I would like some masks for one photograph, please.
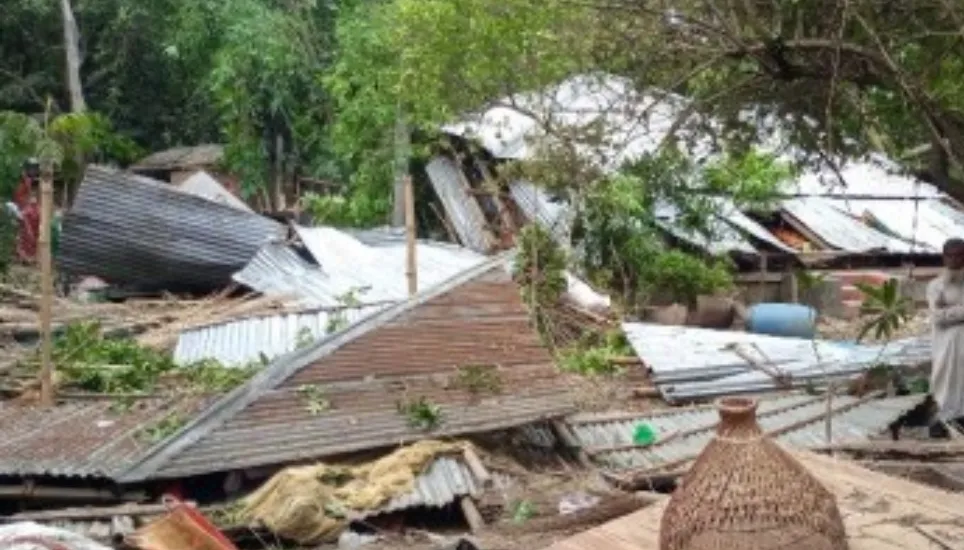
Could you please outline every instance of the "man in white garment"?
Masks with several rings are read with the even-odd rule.
[[[931,393],[937,406],[937,421],[932,428],[932,435],[942,435],[942,424],[961,424],[964,417],[964,239],[953,238],[944,243],[943,251],[944,271],[927,286],[927,299],[933,325],[933,362],[930,383]]]

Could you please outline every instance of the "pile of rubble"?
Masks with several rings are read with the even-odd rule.
[[[409,297],[405,269],[406,239],[394,230],[342,231],[324,227],[284,226],[237,203],[195,194],[121,172],[94,167],[65,220],[60,268],[88,282],[56,302],[57,405],[47,408],[35,403],[38,362],[36,291],[1,285],[0,323],[8,336],[0,369],[0,443],[0,535],[21,544],[47,540],[77,550],[126,545],[150,550],[231,549],[265,539],[293,546],[338,545],[343,548],[536,549],[627,513],[656,525],[663,501],[715,431],[717,413],[709,402],[723,395],[751,395],[759,401],[759,421],[768,436],[799,452],[829,453],[873,469],[959,490],[956,446],[889,444],[894,437],[907,438],[927,415],[927,395],[907,385],[929,358],[929,343],[918,326],[893,341],[854,344],[850,334],[826,324],[814,340],[739,331],[613,320],[607,301],[570,275],[565,300],[555,312],[559,338],[577,340],[616,329],[629,347],[578,357],[555,354],[535,328],[511,273],[512,252],[484,254],[450,244],[420,240],[416,246],[418,293]],[[566,543],[572,549],[597,535],[589,534]],[[858,468],[848,481],[873,475]]]

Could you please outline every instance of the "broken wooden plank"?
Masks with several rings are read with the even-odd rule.
[[[0,518],[0,523],[14,523],[24,521],[41,522],[64,521],[78,521],[105,520],[120,516],[151,516],[164,514],[169,511],[168,507],[160,502],[150,504],[139,504],[103,507],[82,507],[29,512],[24,512]],[[196,502],[185,502],[189,507],[196,508]]]

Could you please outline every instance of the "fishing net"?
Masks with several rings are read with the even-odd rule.
[[[793,457],[764,435],[756,420],[756,401],[742,398],[726,398],[719,402],[720,421],[715,438],[708,444],[673,495],[663,515],[660,528],[660,550],[847,550],[845,529],[834,496]]]
[[[386,504],[394,497],[408,493],[414,488],[415,480],[440,456],[463,452],[465,444],[426,440],[399,449],[391,454],[372,462],[356,466],[342,466],[322,464],[288,468],[277,474],[244,500],[241,515],[247,521],[260,525],[285,538],[304,544],[335,540],[353,516],[360,512],[376,510]]]

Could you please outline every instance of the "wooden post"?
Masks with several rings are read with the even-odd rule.
[[[460,507],[464,517],[472,533],[476,534],[482,531],[485,525],[485,521],[472,498],[469,496],[463,496],[459,501]]]
[[[417,265],[416,232],[414,195],[413,184],[411,176],[406,176],[404,182],[405,212],[405,219],[407,243],[406,266],[406,276],[408,284],[408,292],[410,297],[414,296],[417,292]]]
[[[393,186],[393,200],[392,227],[402,227],[405,222],[405,179],[409,172],[409,162],[411,154],[411,147],[410,132],[401,107],[397,106],[394,142],[394,160],[395,180]]]
[[[53,286],[51,236],[51,228],[53,201],[52,168],[47,164],[43,169],[40,185],[40,203],[41,208],[38,249],[41,272],[40,329],[42,342],[41,357],[42,364],[40,384],[41,388],[41,403],[45,406],[53,406],[54,400],[52,353],[52,320]]]
[[[759,302],[766,302],[768,273],[768,256],[766,252],[761,252],[760,257],[760,273],[759,292],[760,290]]]

